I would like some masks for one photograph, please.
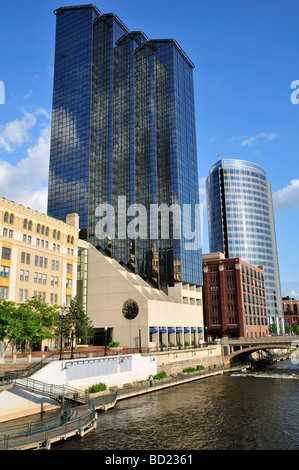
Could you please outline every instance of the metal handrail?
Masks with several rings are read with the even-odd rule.
[[[40,420],[32,423],[26,429],[24,428],[13,427],[3,428],[0,433],[0,450],[6,450],[15,448],[19,448],[23,445],[38,444],[42,442],[47,443],[49,439],[49,435],[50,431],[52,438],[64,435],[71,431],[79,430],[92,422],[95,418],[95,409],[100,406],[112,404],[117,400],[118,391],[111,394],[98,397],[94,399],[88,400],[86,413],[79,416],[75,413],[70,411],[78,408],[72,408],[68,405],[64,403],[64,409],[66,413],[65,419],[61,416],[56,418],[56,422],[53,418],[46,421],[46,425],[44,425],[45,421]]]

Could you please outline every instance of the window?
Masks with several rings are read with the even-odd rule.
[[[73,272],[73,265],[71,264],[67,264],[67,272],[68,274],[72,274]]]
[[[34,283],[37,283],[38,274],[36,271],[34,274]]]
[[[66,282],[66,288],[68,289],[72,289],[72,279],[67,279]]]
[[[23,222],[23,229],[27,229],[27,226],[28,222],[26,218]]]
[[[0,286],[0,299],[6,300],[8,297],[8,287],[6,287]]]
[[[46,285],[47,281],[47,276],[45,273],[43,276],[43,284]]]
[[[9,278],[10,272],[10,268],[6,266],[1,266],[0,269],[0,277],[3,278]]]
[[[30,220],[28,223],[28,230],[31,231],[32,229],[32,223]]]
[[[42,284],[42,275],[40,272],[38,275],[38,280],[39,284]]]
[[[20,271],[20,281],[24,281],[24,271],[22,268]]]
[[[23,289],[19,289],[19,301],[23,301]]]
[[[14,222],[14,216],[15,215],[11,214],[9,220],[9,222],[12,226]]]
[[[24,301],[27,301],[28,299],[28,291],[26,288],[24,291]]]
[[[26,255],[26,264],[28,264],[29,266],[30,262],[30,255],[28,252]]]
[[[4,222],[7,223],[8,223],[9,215],[7,212],[4,214]]]
[[[39,258],[36,254],[35,259],[35,266],[38,266],[38,262]]]
[[[3,247],[2,248],[2,258],[8,260],[12,259],[11,258],[11,249]]]
[[[3,228],[3,236],[6,237],[7,237],[8,233],[8,229],[7,228]]]

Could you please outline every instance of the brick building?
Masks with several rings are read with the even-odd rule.
[[[269,335],[269,331],[267,315],[265,290],[264,269],[261,265],[257,267],[249,264],[238,258],[225,258],[223,253],[211,253],[203,256],[204,297],[203,295],[206,336],[209,338],[234,337],[252,337],[265,336]]]
[[[282,298],[284,315],[285,327],[292,327],[293,323],[295,323],[299,324],[299,300],[296,300],[288,296]]]

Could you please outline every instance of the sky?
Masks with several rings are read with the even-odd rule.
[[[263,167],[272,186],[282,294],[299,299],[299,69],[298,0],[172,0],[152,0],[148,2],[133,0],[95,0],[94,3],[102,13],[116,13],[130,30],[142,30],[151,39],[176,39],[195,65],[194,78],[200,194],[203,207],[203,253],[209,253],[208,226],[205,199],[205,181],[212,166],[219,158],[235,158],[254,162]],[[84,4],[83,0],[0,0],[0,196],[40,211],[47,213],[47,194],[55,41],[55,10],[63,6]]]

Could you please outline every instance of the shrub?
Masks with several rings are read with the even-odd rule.
[[[110,347],[119,347],[120,345],[120,343],[118,342],[109,342],[108,345]]]
[[[196,371],[196,369],[192,367],[190,367],[185,369],[184,368],[183,372],[192,372]]]
[[[204,366],[200,365],[197,365],[196,370],[204,370]]]
[[[159,380],[164,378],[168,376],[167,375],[165,371],[164,371],[160,373],[155,375],[153,378],[156,380]]]
[[[93,385],[89,387],[86,391],[86,393],[96,393],[101,392],[106,390],[107,388],[106,384],[102,383],[98,383],[98,384]]]

